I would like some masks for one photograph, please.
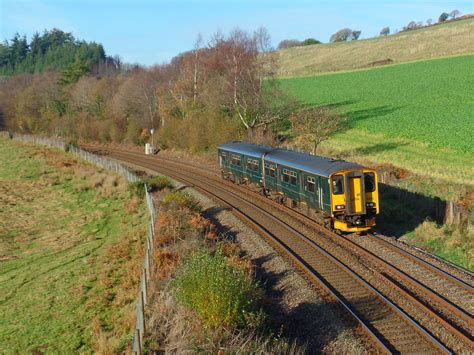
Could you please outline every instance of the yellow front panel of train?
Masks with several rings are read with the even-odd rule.
[[[359,177],[350,177],[350,198],[351,208],[353,213],[361,213],[363,210],[361,194],[362,189],[361,178]]]

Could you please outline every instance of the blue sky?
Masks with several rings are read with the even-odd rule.
[[[55,27],[73,33],[76,38],[99,42],[103,44],[108,55],[119,55],[124,61],[149,65],[168,61],[177,54],[193,47],[198,32],[206,39],[218,29],[225,33],[236,27],[251,31],[262,25],[269,30],[274,46],[283,39],[293,38],[302,39],[313,37],[326,42],[331,34],[344,27],[361,30],[363,38],[371,37],[378,34],[382,27],[389,26],[392,30],[399,29],[412,20],[425,21],[431,17],[435,22],[441,12],[459,9],[463,14],[474,12],[473,1],[439,1],[433,0],[391,1],[377,0],[355,1],[343,0],[339,1],[295,0],[291,1],[271,0],[200,0],[154,0],[139,0],[135,1],[115,0],[0,0],[0,40],[10,39],[15,33],[26,34],[29,39],[34,32]]]

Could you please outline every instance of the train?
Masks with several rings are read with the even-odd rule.
[[[379,213],[378,178],[376,171],[358,164],[336,159],[332,159],[286,149],[276,148],[239,141],[231,141],[218,146],[218,163],[221,170],[222,178],[237,184],[247,185],[257,190],[262,194],[286,206],[303,213],[327,227],[338,232],[363,234],[376,225],[376,217]]]

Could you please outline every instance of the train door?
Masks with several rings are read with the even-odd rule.
[[[304,174],[304,179],[305,179],[304,183],[304,187],[306,199],[310,207],[313,208],[317,209],[318,208],[317,187],[317,177],[308,174]]]
[[[320,184],[320,188],[321,208],[322,210],[330,214],[331,212],[331,199],[329,183],[329,179],[324,177],[319,177]]]
[[[351,209],[350,207],[351,212],[356,214],[360,214],[365,212],[364,210],[362,194],[363,191],[362,176],[349,176],[349,190]]]
[[[277,166],[276,164],[271,162],[265,161],[264,165],[265,173],[265,185],[267,189],[272,190],[277,190]]]
[[[227,163],[226,159],[227,155],[227,153],[223,151],[222,151],[219,156],[219,166],[222,168],[226,167]]]
[[[288,197],[295,201],[299,201],[299,197],[300,187],[298,172],[286,167],[281,167],[280,174],[282,190]]]

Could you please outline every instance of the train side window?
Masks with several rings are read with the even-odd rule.
[[[333,194],[337,195],[342,194],[344,193],[344,189],[343,176],[341,175],[336,175],[332,177],[332,184]]]
[[[308,191],[314,193],[315,191],[315,178],[311,177],[308,177],[307,180]]]
[[[283,169],[283,181],[285,182],[293,185],[297,185],[297,176],[296,172],[288,170],[289,169]]]
[[[251,159],[247,159],[247,168],[250,170],[254,171],[258,171],[259,169],[259,164],[257,160]]]
[[[365,191],[367,192],[371,192],[375,191],[375,174],[370,172],[371,173],[364,173],[364,179]]]
[[[231,164],[239,166],[241,165],[241,157],[238,155],[232,155],[231,158]]]
[[[274,164],[269,163],[265,163],[265,175],[273,177],[277,176],[276,175],[276,168]]]
[[[291,184],[296,186],[297,184],[297,174],[295,172],[291,171],[290,172],[290,182]]]

